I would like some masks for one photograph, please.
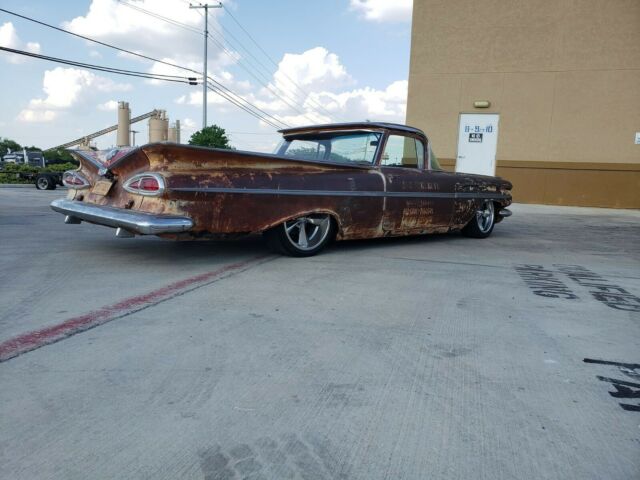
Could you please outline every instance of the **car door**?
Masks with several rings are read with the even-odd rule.
[[[422,138],[418,136],[405,135],[397,133],[389,133],[386,138],[379,165],[386,182],[383,228],[387,234],[400,235],[446,231],[450,224],[453,211],[454,197],[454,182],[450,175],[430,168],[429,157]]]

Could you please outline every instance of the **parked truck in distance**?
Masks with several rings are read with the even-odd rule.
[[[38,151],[23,151],[9,152],[0,158],[0,183],[13,183],[17,184],[32,183],[38,190],[53,190],[62,185],[62,176],[64,171],[70,168],[75,168],[77,164],[59,160],[47,161],[42,152]]]

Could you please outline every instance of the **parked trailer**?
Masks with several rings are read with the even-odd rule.
[[[55,190],[59,186],[63,186],[62,179],[63,172],[48,172],[33,173],[17,172],[13,172],[16,178],[32,182],[38,190]]]
[[[63,186],[62,179],[62,172],[42,172],[35,174],[21,174],[22,178],[26,178],[33,181],[35,185],[38,190],[55,190],[57,186]]]

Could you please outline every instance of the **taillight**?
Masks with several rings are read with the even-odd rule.
[[[66,187],[76,189],[84,189],[90,187],[89,181],[77,171],[67,171],[63,173],[62,182]]]
[[[165,183],[163,177],[156,173],[144,173],[136,175],[125,182],[122,188],[131,193],[146,195],[159,195],[163,193],[165,189]]]

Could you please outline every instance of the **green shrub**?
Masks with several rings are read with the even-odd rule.
[[[32,183],[32,180],[20,177],[19,173],[30,174],[36,174],[42,172],[63,172],[69,170],[73,170],[77,169],[78,165],[70,162],[50,165],[45,168],[21,164],[4,163],[0,168],[0,183],[13,184],[27,184]]]
[[[66,162],[68,163],[56,164],[48,165],[44,170],[48,171],[57,172],[63,172],[69,170],[75,170],[78,168],[78,164],[70,163],[72,162]]]

